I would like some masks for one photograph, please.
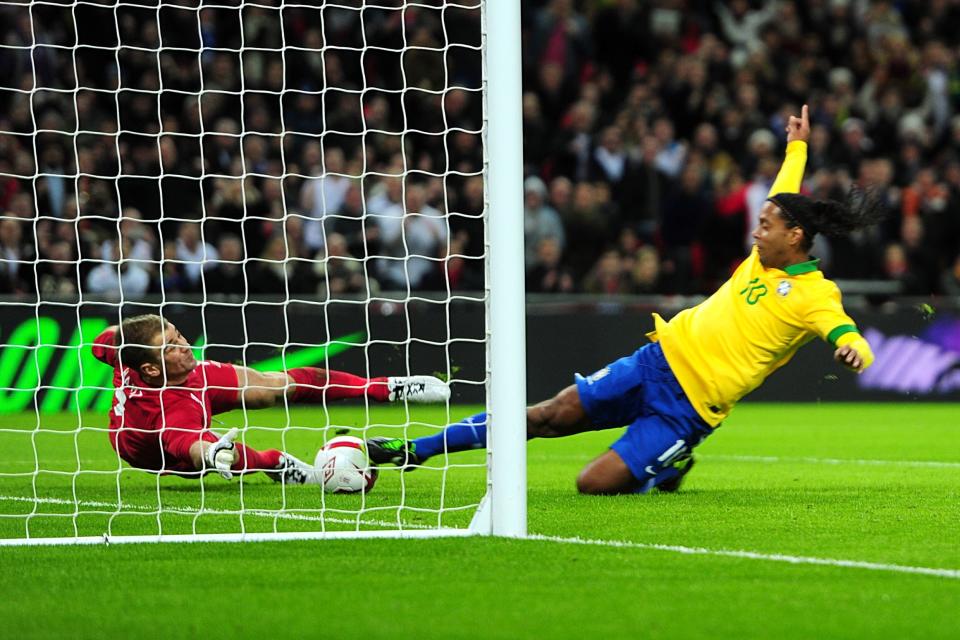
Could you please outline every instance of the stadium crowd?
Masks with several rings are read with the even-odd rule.
[[[184,293],[328,296],[383,290],[468,290],[482,287],[484,185],[479,10],[465,5],[312,9],[303,5],[274,9],[258,6],[203,9],[35,5],[0,7],[0,292],[33,295]],[[960,1],[832,1],[548,0],[523,3],[524,219],[528,292],[703,293],[724,280],[747,251],[751,229],[782,158],[785,120],[808,101],[813,125],[804,190],[818,197],[842,198],[853,183],[877,191],[891,210],[885,225],[842,242],[818,241],[814,251],[830,278],[894,280],[903,293],[960,295],[960,64]]]

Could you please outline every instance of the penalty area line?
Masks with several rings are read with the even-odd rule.
[[[813,565],[921,575],[960,580],[960,570],[902,565],[863,561],[777,554],[771,554],[742,550],[716,549],[624,541],[587,539],[576,537],[565,537],[530,534],[526,539],[567,544],[662,551],[690,555],[699,555],[736,558],[776,562],[798,565]]]

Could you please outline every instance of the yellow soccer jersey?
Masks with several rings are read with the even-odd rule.
[[[709,424],[716,426],[727,416],[737,401],[761,384],[767,376],[790,360],[798,348],[817,336],[837,346],[840,336],[857,332],[855,324],[843,310],[839,289],[818,270],[816,260],[789,266],[784,270],[763,268],[755,247],[732,277],[714,294],[701,304],[681,312],[668,323],[654,313],[656,331],[651,337],[661,343],[667,361],[695,409]]]
[[[864,359],[865,367],[872,362],[873,356],[850,317],[844,312],[838,287],[820,272],[815,259],[781,269],[763,267],[755,246],[749,256],[719,290],[699,305],[682,311],[668,322],[654,313],[655,329],[648,337],[660,342],[666,359],[693,406],[704,420],[713,426],[718,426],[741,398],[761,384],[767,376],[790,360],[798,348],[817,336],[836,346],[852,344]],[[771,190],[771,194],[799,191],[806,157],[806,143],[793,142],[788,145],[786,161]]]

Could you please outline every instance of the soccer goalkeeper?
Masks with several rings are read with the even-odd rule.
[[[652,342],[587,377],[575,375],[575,382],[551,399],[527,409],[527,437],[555,437],[628,425],[626,432],[609,450],[588,464],[576,479],[579,491],[590,494],[645,493],[652,489],[675,491],[694,463],[691,451],[718,427],[739,400],[792,358],[797,349],[817,336],[835,347],[834,360],[858,374],[873,362],[872,350],[842,306],[840,292],[818,269],[818,261],[808,254],[817,233],[838,237],[881,220],[884,212],[862,193],[852,191],[846,202],[818,201],[799,195],[806,160],[809,131],[808,108],[804,104],[801,115],[789,118],[786,158],[761,213],[751,253],[725,284],[705,301],[681,312],[668,322],[654,313],[655,330],[647,335]],[[371,459],[378,464],[418,465],[432,455],[486,446],[486,414],[480,414],[448,427],[438,434],[409,441],[393,438],[373,438],[367,442]]]
[[[228,480],[235,474],[263,471],[275,480],[295,484],[317,483],[313,467],[280,450],[258,451],[236,441],[237,428],[220,437],[209,430],[213,415],[238,408],[258,409],[273,406],[285,397],[292,403],[320,403],[330,400],[365,397],[375,401],[443,402],[449,397],[449,388],[441,380],[428,376],[365,378],[339,371],[302,367],[279,372],[259,372],[240,365],[196,360],[189,344],[173,324],[156,315],[138,315],[106,329],[94,340],[94,357],[115,368],[113,383],[116,389],[110,417],[110,443],[121,458],[133,467],[159,473],[197,477],[214,469]]]

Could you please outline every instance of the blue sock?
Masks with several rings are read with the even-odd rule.
[[[487,416],[485,412],[477,414],[459,422],[448,426],[442,431],[434,435],[422,437],[413,440],[414,451],[421,461],[445,451],[449,453],[485,447],[487,442]]]

